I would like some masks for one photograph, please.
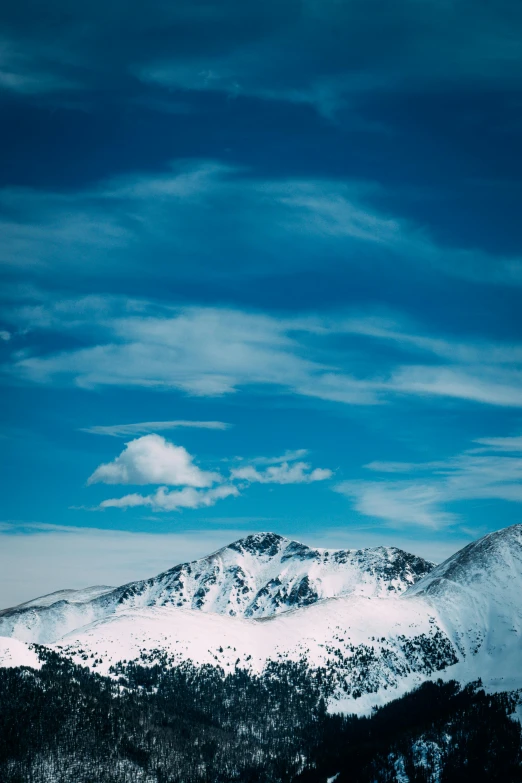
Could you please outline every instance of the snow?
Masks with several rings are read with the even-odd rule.
[[[29,646],[18,640],[5,637],[0,637],[0,667],[4,667],[8,668],[22,666],[26,666],[35,669],[41,668],[41,663],[36,653]]]
[[[383,691],[391,698],[404,692],[404,677],[410,689],[424,680],[427,665],[421,651],[411,656],[406,643],[417,644],[419,639],[432,638],[436,627],[433,614],[427,614],[424,602],[415,600],[406,602],[397,597],[382,599],[351,596],[322,601],[305,608],[293,610],[270,618],[252,619],[211,614],[175,607],[147,607],[123,611],[65,636],[53,648],[80,664],[91,666],[100,673],[108,674],[111,666],[119,662],[137,660],[149,663],[160,661],[165,653],[173,664],[188,660],[197,665],[207,664],[218,665],[226,671],[241,667],[260,673],[269,661],[305,660],[312,669],[326,667],[337,698],[346,695],[345,686],[351,691],[372,690],[375,703],[376,692]]]

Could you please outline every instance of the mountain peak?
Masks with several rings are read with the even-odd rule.
[[[278,554],[282,547],[291,541],[278,534],[271,532],[258,532],[260,533],[251,534],[230,544],[226,549],[231,549],[240,552],[245,552],[255,555],[264,555],[269,557],[273,557]]]
[[[435,568],[408,591],[417,594],[425,593],[430,594],[450,589],[450,585],[476,589],[492,588],[514,578],[522,580],[522,524],[515,525],[490,533],[464,547]]]

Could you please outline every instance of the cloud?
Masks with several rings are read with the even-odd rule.
[[[215,396],[230,393],[244,385],[274,385],[291,389],[298,384],[312,384],[314,374],[322,370],[323,366],[300,355],[305,350],[290,332],[300,324],[259,314],[209,308],[187,308],[155,316],[116,316],[106,320],[104,326],[109,342],[77,351],[23,358],[17,363],[17,372],[36,382],[52,382],[72,376],[80,386],[90,388],[100,385],[134,385],[152,388],[176,388],[196,396]]]
[[[0,333],[0,340],[7,342],[11,339],[11,334],[9,331],[5,330],[1,330]]]
[[[436,461],[424,463],[414,463],[386,461],[372,461],[364,466],[365,468],[376,472],[385,473],[408,473],[420,470],[425,471],[429,469],[442,468],[447,464],[443,461]]]
[[[484,447],[483,451],[490,450],[500,452],[517,452],[522,453],[522,436],[514,436],[510,437],[484,438],[476,439],[474,442],[479,444]]]
[[[154,511],[176,511],[180,509],[194,509],[213,506],[217,501],[231,496],[236,497],[240,494],[237,486],[225,485],[206,490],[197,490],[192,487],[185,487],[178,491],[170,491],[165,487],[161,487],[151,495],[143,496],[135,493],[119,498],[106,499],[100,503],[99,509],[114,508],[135,508],[141,506],[148,506]]]
[[[447,397],[506,407],[522,407],[522,372],[516,368],[501,369],[483,364],[476,366],[467,366],[459,367],[422,365],[401,367],[394,372],[390,380],[390,387],[399,392],[421,395]]]
[[[293,178],[264,177],[244,167],[205,159],[167,164],[160,174],[127,173],[72,192],[6,187],[0,190],[0,228],[3,238],[0,260],[9,268],[25,268],[45,279],[60,270],[81,280],[88,264],[89,276],[101,282],[124,273],[126,283],[143,281],[144,270],[150,285],[164,281],[165,277],[180,282],[199,280],[202,274],[216,281],[270,275],[283,275],[296,270],[335,269],[340,259],[355,270],[365,270],[370,253],[373,267],[387,269],[392,262],[407,274],[409,270],[436,269],[452,277],[522,285],[522,259],[516,255],[492,255],[476,247],[441,246],[424,228],[382,207],[391,194],[377,184],[354,179],[346,181],[325,177]],[[191,263],[172,266],[172,257],[189,258]],[[227,261],[216,264],[216,257]]]
[[[433,3],[418,4],[403,0],[391,8],[382,0],[373,3],[371,14],[363,0],[342,4],[325,0],[308,3],[287,21],[284,27],[245,46],[240,43],[186,60],[169,54],[160,54],[137,70],[143,80],[186,91],[222,92],[235,97],[245,95],[262,99],[310,103],[327,117],[361,94],[420,89],[429,90],[438,85],[450,89],[462,84],[489,85],[500,82],[519,83],[522,57],[514,45],[512,31],[521,25],[520,13],[510,16],[484,2],[476,3],[471,21],[465,1],[459,0],[447,8]],[[288,12],[296,6],[285,2],[279,5]],[[465,26],[468,34],[464,43],[460,32]]]
[[[412,474],[414,478],[391,481],[387,479],[371,481],[345,481],[335,486],[334,490],[351,498],[357,511],[366,516],[384,520],[393,525],[412,525],[437,529],[449,526],[458,521],[457,514],[444,510],[448,504],[469,500],[492,499],[510,502],[522,503],[522,439],[516,438],[487,438],[476,441],[487,444],[490,451],[498,450],[499,454],[480,455],[474,448],[446,460],[420,463],[373,462],[365,466],[372,471],[387,474]],[[501,452],[519,452],[516,456],[507,456]]]
[[[310,452],[306,449],[296,449],[294,450],[288,450],[282,455],[274,457],[265,457],[261,456],[259,457],[249,458],[248,462],[252,465],[273,465],[285,462],[291,462],[302,459]],[[241,460],[243,458],[236,458]]]
[[[112,462],[100,465],[88,479],[88,484],[100,483],[111,484],[165,484],[177,486],[183,485],[200,488],[207,487],[222,480],[218,473],[203,471],[195,465],[191,456],[184,447],[173,445],[158,434],[148,434],[127,443],[121,454]]]
[[[79,430],[87,433],[111,436],[116,437],[126,437],[132,435],[146,434],[161,431],[182,428],[196,428],[216,430],[226,430],[230,425],[224,422],[216,421],[203,421],[174,420],[170,421],[160,421],[144,422],[116,425],[96,425]]]
[[[448,525],[457,519],[454,515],[440,510],[438,506],[444,497],[436,485],[418,483],[410,484],[406,483],[364,482],[346,481],[337,485],[334,490],[354,500],[354,507],[360,513],[366,516],[383,520],[390,524],[394,524],[398,526],[412,525],[435,529]]]
[[[236,468],[231,471],[231,477],[237,480],[246,481],[250,483],[267,483],[284,484],[307,483],[324,480],[330,478],[333,474],[332,470],[318,468],[312,469],[309,463],[301,462],[296,462],[290,465],[287,461],[280,464],[269,466],[264,471],[260,471],[252,465]]]
[[[69,74],[48,68],[37,66],[35,59],[27,48],[18,46],[4,39],[0,41],[0,89],[24,96],[35,95],[43,95],[50,92],[59,92],[81,86],[72,81]]]
[[[57,385],[73,383],[86,390],[105,386],[140,387],[159,390],[174,389],[196,397],[227,395],[247,388],[252,393],[269,390],[274,394],[289,394],[352,405],[377,405],[411,396],[433,400],[444,398],[504,407],[522,408],[522,346],[518,343],[495,343],[471,337],[467,340],[422,334],[423,330],[373,318],[349,317],[344,314],[320,318],[311,313],[288,317],[216,307],[170,307],[153,301],[98,297],[6,310],[5,317],[36,346],[21,353],[14,353],[4,369],[9,375],[35,383]],[[61,340],[66,333],[76,337],[85,347],[52,352],[38,350],[38,337],[50,332]],[[339,350],[339,335],[349,349]],[[378,348],[379,363],[370,360]]]
[[[119,456],[111,462],[99,465],[88,480],[87,484],[166,484],[147,496],[134,492],[119,498],[104,499],[97,508],[137,508],[144,505],[155,511],[176,511],[183,508],[203,508],[229,497],[237,497],[248,484],[306,484],[331,478],[333,472],[324,468],[313,468],[308,462],[296,461],[308,450],[300,449],[286,452],[286,457],[256,457],[250,463],[230,470],[229,478],[225,479],[220,473],[205,471],[194,464],[193,457],[181,446],[175,446],[160,435],[150,434],[129,442]],[[169,491],[168,486],[179,486],[181,490]],[[258,470],[258,465],[268,465],[264,470]]]
[[[332,477],[332,471],[319,468],[312,469],[310,464],[295,460],[308,452],[303,449],[286,452],[287,458],[254,458],[251,464],[231,469],[228,479],[219,473],[201,470],[194,462],[194,458],[182,447],[177,446],[157,434],[148,434],[127,443],[123,451],[112,462],[99,465],[87,481],[89,485],[96,483],[138,485],[150,484],[161,485],[151,494],[130,493],[122,497],[105,499],[95,509],[117,508],[122,509],[148,507],[153,511],[173,511],[181,509],[195,509],[212,506],[218,501],[230,497],[237,497],[249,483],[293,484],[320,481]],[[268,465],[264,471],[259,471],[255,465]],[[182,488],[171,492],[167,486],[176,486]]]

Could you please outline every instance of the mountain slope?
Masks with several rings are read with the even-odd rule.
[[[134,582],[116,589],[91,588],[102,592],[82,600],[66,595],[67,591],[47,597],[4,611],[0,614],[0,635],[13,636],[24,641],[47,643],[55,641],[65,634],[92,622],[130,608],[173,606],[213,613],[254,618],[267,617],[295,608],[310,605],[321,599],[344,595],[387,596],[400,594],[433,568],[433,564],[398,549],[381,547],[363,550],[330,550],[314,549],[272,533],[259,533],[237,541],[209,556],[193,562],[179,565],[153,578]]]
[[[480,677],[501,687],[520,687],[522,670],[522,525],[518,524],[490,534],[468,545],[434,569],[407,592],[406,597],[422,598],[431,608],[436,608],[440,621],[453,641],[463,661],[461,667],[469,680]]]
[[[418,599],[405,600],[395,597],[385,599],[351,596],[320,601],[308,607],[288,611],[269,618],[251,619],[210,614],[176,607],[148,607],[126,610],[64,637],[52,648],[105,674],[118,662],[137,660],[145,664],[162,662],[174,665],[189,660],[198,665],[208,664],[220,666],[227,672],[240,666],[260,673],[269,661],[305,660],[311,669],[322,669],[328,691],[334,698],[347,697],[355,698],[385,690],[406,689],[458,661],[451,643],[441,629],[435,612],[427,612],[425,602]]]

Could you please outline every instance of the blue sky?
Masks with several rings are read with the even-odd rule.
[[[0,201],[2,286],[0,317],[2,496],[0,605],[54,589],[138,578],[215,548],[251,531],[268,529],[324,547],[360,547],[394,543],[438,561],[484,532],[520,521],[522,496],[522,250],[519,230],[522,183],[521,149],[522,9],[516,2],[390,3],[279,0],[273,3],[204,2],[140,4],[53,1],[40,9],[23,1],[3,10],[0,73],[2,124]]]

